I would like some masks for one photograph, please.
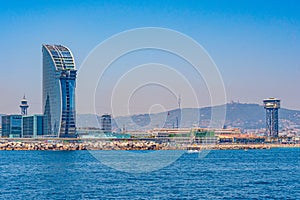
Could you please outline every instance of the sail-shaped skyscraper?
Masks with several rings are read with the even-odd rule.
[[[76,79],[77,71],[75,67],[75,63],[74,58],[71,51],[67,47],[60,45],[42,45],[43,61],[43,102],[44,124],[44,136],[57,137],[76,137],[76,120],[75,99],[75,95]]]

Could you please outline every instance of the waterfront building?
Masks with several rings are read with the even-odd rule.
[[[213,130],[217,136],[220,135],[234,135],[241,134],[241,130],[238,128],[226,128],[224,129],[213,129]]]
[[[271,98],[267,99],[264,99],[263,101],[264,107],[266,111],[266,136],[271,137],[278,137],[278,111],[280,108],[280,100],[275,98]]]
[[[2,137],[13,138],[18,138],[22,137],[22,115],[5,115],[3,116],[2,117]]]
[[[22,134],[23,138],[33,138],[42,137],[43,133],[43,115],[32,115],[30,116],[23,116],[22,121]]]
[[[110,133],[112,132],[111,119],[111,115],[107,114],[103,114],[105,115],[102,115],[100,119],[101,123],[101,130],[105,133]]]
[[[133,138],[153,138],[153,134],[149,131],[145,132],[147,131],[131,131],[126,134],[128,134]]]
[[[23,100],[22,98],[21,103],[19,107],[21,108],[21,115],[26,116],[27,115],[27,111],[28,107],[29,107],[28,102],[24,94]]]
[[[71,51],[67,47],[60,45],[43,45],[42,49],[43,57],[43,102],[44,124],[44,136],[55,137],[76,137],[76,121],[75,100],[75,96],[76,78],[77,72],[75,65],[74,58]]]
[[[231,143],[240,144],[255,144],[264,143],[266,142],[265,137],[261,136],[254,135],[252,134],[222,134],[218,135],[218,143],[221,144],[227,143],[228,144],[233,144]]]
[[[113,138],[122,139],[126,138],[129,139],[130,137],[130,135],[128,134],[120,134],[109,132],[105,132],[99,128],[89,127],[81,127],[77,128],[77,134],[79,138],[86,139],[104,139]]]

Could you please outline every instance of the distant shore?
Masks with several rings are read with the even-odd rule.
[[[86,150],[233,150],[246,149],[244,150],[253,149],[260,149],[283,148],[300,148],[300,144],[207,144],[203,145],[199,144],[183,144],[163,142],[159,142],[148,140],[123,140],[119,141],[115,140],[85,141],[59,140],[43,140],[45,141],[38,140],[12,141],[0,140],[0,150],[25,150],[56,151],[63,151]]]

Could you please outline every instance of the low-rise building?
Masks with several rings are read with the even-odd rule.
[[[153,137],[152,133],[144,131],[131,131],[126,134],[128,134],[133,138],[153,138]]]
[[[28,116],[23,116],[22,121],[22,137],[25,138],[33,138],[42,137],[43,135],[43,126],[44,128],[43,119],[43,115],[32,115]]]
[[[2,117],[2,137],[13,138],[18,138],[22,137],[22,115],[5,115],[3,116]]]
[[[249,134],[230,134],[232,135],[226,134],[222,134],[218,135],[218,143],[232,143],[243,144],[260,143],[264,143],[266,138],[262,136],[260,136]]]

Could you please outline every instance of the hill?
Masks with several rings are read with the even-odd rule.
[[[117,117],[113,120],[112,125],[114,129],[121,129],[125,126],[127,130],[145,130],[157,127],[177,127],[177,123],[181,127],[192,127],[194,126],[207,127],[210,121],[212,107],[206,107],[204,108],[184,108],[181,111],[177,109],[166,112],[154,114],[142,114],[129,116]],[[230,103],[226,105],[226,116],[225,125],[229,127],[235,127],[243,129],[259,129],[265,127],[265,111],[262,105],[256,104]],[[281,108],[279,112],[280,124],[281,129],[297,125],[300,125],[300,111]],[[97,119],[99,118],[91,114],[86,114],[84,115],[78,115],[77,122],[78,127],[98,127]],[[221,108],[221,105],[214,108]]]

